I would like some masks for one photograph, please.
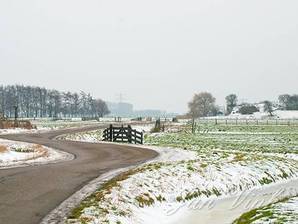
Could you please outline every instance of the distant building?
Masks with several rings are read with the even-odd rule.
[[[129,103],[117,103],[107,102],[107,105],[111,113],[110,112],[110,116],[130,117],[133,116],[133,105]]]
[[[169,117],[174,117],[178,114],[170,113],[165,112],[167,111],[158,110],[154,110],[150,109],[146,110],[135,110],[133,109],[133,105],[129,103],[119,103],[107,102],[107,105],[109,109],[111,112],[109,115],[109,116],[114,117],[132,117],[130,118],[137,117],[156,117],[156,118],[160,117],[164,117],[171,118]]]
[[[136,110],[135,112],[134,110],[134,115],[138,117],[163,117],[167,115],[167,112],[166,111],[156,110]]]

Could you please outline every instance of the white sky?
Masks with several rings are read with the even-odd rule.
[[[225,96],[230,93],[239,94],[239,98],[250,100],[276,99],[280,93],[297,93],[298,79],[298,0],[292,0],[164,0],[12,0],[1,0],[0,8],[0,84],[27,84],[72,91],[84,90],[104,99],[116,101],[117,94],[122,93],[128,102],[132,102],[136,108],[153,108],[176,112],[184,112],[187,108],[187,103],[195,92],[209,91],[214,94],[219,104],[223,104]]]

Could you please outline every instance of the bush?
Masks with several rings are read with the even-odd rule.
[[[248,115],[252,114],[256,112],[259,112],[259,110],[256,106],[248,104],[244,104],[246,105],[241,106],[239,110],[240,113],[244,115]]]

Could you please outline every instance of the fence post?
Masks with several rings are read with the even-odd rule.
[[[192,121],[192,134],[196,133],[195,132],[195,118],[193,116]]]
[[[124,135],[123,137],[125,131],[124,128],[123,124],[121,127],[122,128],[121,131],[121,140],[123,143],[123,139]]]
[[[113,126],[111,123],[110,128],[109,139],[112,143],[113,141]]]
[[[130,125],[128,125],[128,142],[131,143],[132,143],[132,129]]]

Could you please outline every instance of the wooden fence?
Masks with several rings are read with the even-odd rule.
[[[124,127],[123,125],[120,127],[116,127],[112,125],[110,125],[110,127],[104,130],[103,137],[103,141],[118,142],[130,143],[139,144],[143,144],[143,132],[139,132],[136,130],[134,128],[133,130],[129,124],[128,127]]]
[[[215,125],[219,124],[232,125],[283,125],[294,126],[298,125],[298,119],[242,119],[244,118],[239,119],[235,118],[231,119],[217,118],[201,118],[196,120],[196,123],[215,124]]]

